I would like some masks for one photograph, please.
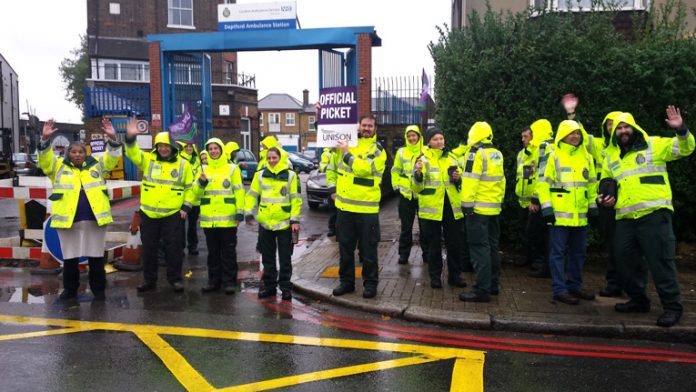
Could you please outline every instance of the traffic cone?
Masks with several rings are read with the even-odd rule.
[[[123,256],[121,260],[113,263],[114,267],[120,270],[129,271],[138,271],[142,269],[141,257],[142,253],[142,244],[139,231],[140,216],[139,211],[135,211],[130,227],[130,235],[125,247],[123,249]]]
[[[60,263],[47,252],[42,252],[39,261],[39,266],[35,268],[31,269],[30,274],[35,275],[54,275],[58,274],[62,271],[62,267]]]

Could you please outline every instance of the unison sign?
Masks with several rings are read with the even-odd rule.
[[[320,89],[319,102],[320,107],[318,115],[317,147],[334,147],[338,141],[345,141],[351,146],[357,145],[357,90],[355,86],[339,87]]]
[[[271,3],[245,4],[218,4],[218,31],[243,31],[273,29],[296,29],[296,2],[273,2]]]

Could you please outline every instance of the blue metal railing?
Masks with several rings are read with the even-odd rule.
[[[106,115],[136,115],[140,117],[150,117],[150,92],[149,85],[144,86],[132,87],[86,87],[85,92],[85,117],[100,117]]]

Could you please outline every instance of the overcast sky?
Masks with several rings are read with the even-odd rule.
[[[18,74],[21,112],[27,112],[27,100],[41,120],[52,117],[61,122],[81,122],[81,114],[75,105],[67,101],[58,69],[62,59],[69,56],[71,50],[79,45],[79,35],[86,32],[86,0],[33,0],[29,1],[1,1],[0,7],[0,52]],[[411,0],[297,0],[298,17],[302,28],[357,26],[374,26],[382,41],[382,47],[373,48],[373,77],[420,75],[422,68],[433,78],[433,62],[427,48],[428,43],[438,39],[437,25],[449,24],[451,0],[438,0],[428,3]],[[270,93],[288,93],[301,100],[303,88],[310,90],[310,101],[316,100],[318,87],[318,58],[316,50],[307,51],[259,52],[239,53],[239,72],[256,75],[259,100]],[[237,0],[238,3],[257,3],[262,1]]]

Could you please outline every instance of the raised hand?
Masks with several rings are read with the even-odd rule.
[[[45,140],[49,139],[54,133],[58,131],[59,130],[55,127],[55,123],[53,119],[52,118],[44,122],[44,123],[42,131],[42,139]]]
[[[574,113],[578,103],[578,97],[571,93],[568,94],[564,95],[562,99],[562,103],[565,109],[568,114]]]
[[[672,105],[669,105],[666,110],[667,119],[665,121],[667,125],[674,129],[680,129],[683,125],[683,119],[680,112],[680,109]]]
[[[115,140],[115,130],[110,119],[105,118],[103,119],[102,120],[102,131],[106,134],[113,140]]]
[[[127,122],[126,129],[126,133],[129,138],[133,138],[136,136],[140,133],[137,126],[137,121],[138,121],[136,117],[130,117]]]

